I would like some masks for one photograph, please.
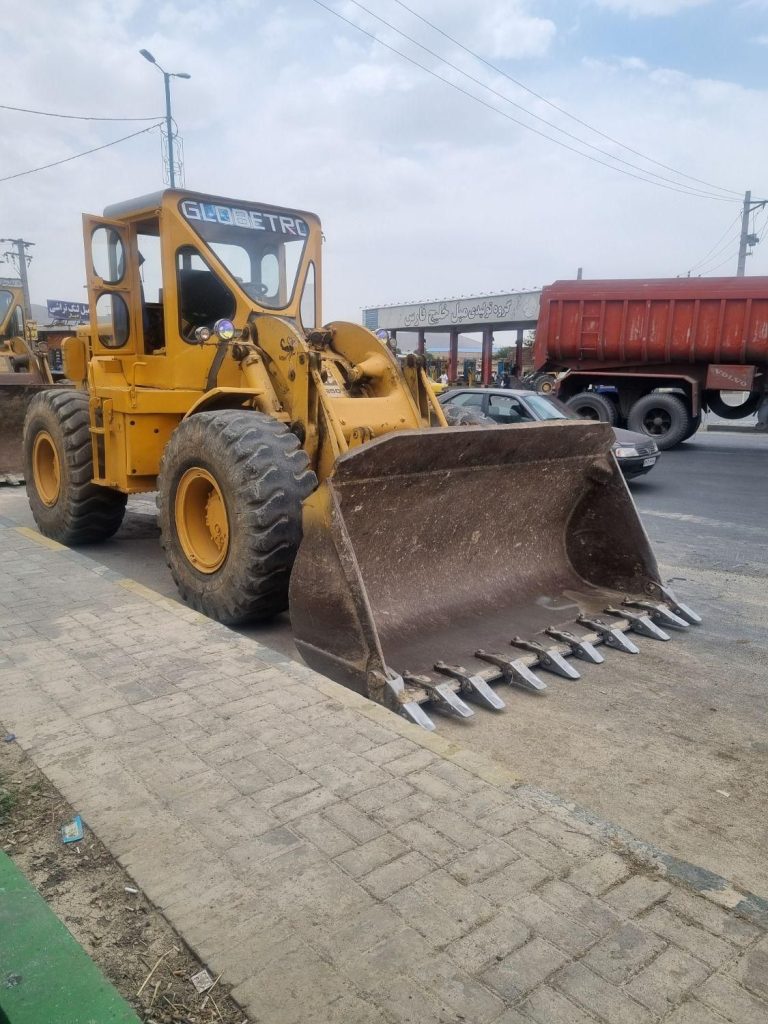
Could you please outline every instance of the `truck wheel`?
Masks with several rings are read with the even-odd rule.
[[[581,392],[568,399],[566,404],[583,418],[604,422],[615,425],[618,418],[618,411],[614,402],[600,393],[592,392]]]
[[[33,517],[42,534],[67,545],[74,546],[106,540],[117,531],[123,520],[127,499],[124,493],[92,483],[93,469],[88,396],[85,392],[66,389],[61,391],[47,390],[35,395],[28,408],[24,425],[23,448],[28,497]]]
[[[653,392],[640,398],[631,407],[627,421],[628,429],[652,437],[661,451],[671,449],[688,437],[692,426],[692,418],[684,402],[674,394]]]
[[[165,449],[158,478],[158,502],[162,544],[171,573],[184,600],[199,611],[228,625],[271,618],[288,608],[288,582],[302,535],[302,502],[318,484],[296,436],[285,425],[262,413],[237,409],[197,413],[178,426]]]
[[[460,426],[490,424],[494,422],[477,408],[456,405],[455,403],[449,403],[442,408],[447,421],[450,426]]]
[[[537,393],[545,395],[550,395],[554,393],[557,384],[556,377],[552,374],[540,374],[537,377],[533,385]]]
[[[752,415],[759,408],[763,395],[759,392],[751,392],[746,400],[738,406],[729,405],[722,399],[722,392],[710,390],[705,392],[705,398],[708,408],[716,415],[725,419],[739,419]]]

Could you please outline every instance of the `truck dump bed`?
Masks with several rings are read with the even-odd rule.
[[[585,366],[618,367],[670,364],[713,364],[768,365],[768,277],[688,278],[592,281],[588,280],[559,281],[543,289],[534,350],[534,362],[537,369],[581,368]]]

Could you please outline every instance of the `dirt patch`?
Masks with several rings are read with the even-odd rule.
[[[0,741],[0,843],[123,997],[132,1004],[144,1024],[248,1024],[245,1014],[230,997],[220,980],[208,992],[198,993],[190,978],[204,968],[158,910],[145,898],[130,876],[117,863],[103,844],[85,827],[83,840],[64,845],[59,831],[76,813],[15,743]],[[0,739],[6,733],[0,725]]]

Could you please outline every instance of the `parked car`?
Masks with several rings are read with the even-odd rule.
[[[531,391],[496,388],[454,388],[439,395],[439,401],[444,408],[453,412],[451,419],[473,419],[476,423],[483,417],[497,423],[508,424],[557,419],[580,419],[578,415],[558,399]],[[620,468],[628,480],[648,473],[658,461],[660,454],[656,443],[645,435],[614,427],[615,439],[613,450]],[[469,417],[462,417],[459,410],[470,413]]]

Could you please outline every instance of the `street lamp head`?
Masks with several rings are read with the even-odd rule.
[[[190,79],[191,75],[187,73],[176,73],[172,76],[182,79]]]
[[[146,49],[140,49],[139,52],[147,61],[153,64],[157,64],[155,57]]]

